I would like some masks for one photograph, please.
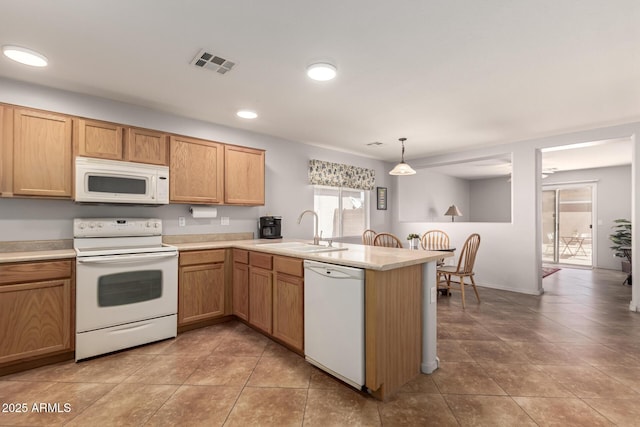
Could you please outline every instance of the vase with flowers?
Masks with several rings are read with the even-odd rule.
[[[409,245],[410,249],[418,249],[419,245],[419,235],[414,233],[412,233],[407,236],[407,240],[409,240]]]

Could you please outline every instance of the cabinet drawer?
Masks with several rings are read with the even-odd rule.
[[[259,267],[268,270],[272,270],[272,255],[256,252],[250,252],[250,265],[255,267]]]
[[[274,256],[274,269],[276,272],[283,273],[298,277],[303,277],[304,271],[303,264],[303,260],[296,258],[278,256]]]
[[[0,285],[11,283],[32,282],[44,280],[51,280],[71,277],[72,273],[72,260],[63,260],[61,261],[52,261],[42,262],[7,264],[0,264]]]
[[[180,252],[179,264],[180,266],[191,265],[204,264],[224,262],[225,258],[225,249],[221,249],[217,250],[207,250]]]
[[[244,264],[248,264],[249,262],[249,253],[247,250],[233,249],[233,260],[234,262],[238,262]]]

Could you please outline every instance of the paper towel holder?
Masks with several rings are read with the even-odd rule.
[[[193,218],[217,218],[217,208],[209,206],[190,206],[189,211]]]

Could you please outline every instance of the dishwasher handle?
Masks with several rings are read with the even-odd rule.
[[[354,277],[342,270],[326,267],[306,267],[305,269],[312,272],[323,276],[332,278],[337,279],[349,279]]]

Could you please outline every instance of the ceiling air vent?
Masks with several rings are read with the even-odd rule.
[[[379,146],[384,145],[380,142],[376,142],[378,141],[369,143],[365,144],[368,146]]]
[[[229,60],[208,52],[201,50],[190,63],[196,67],[208,69],[216,72],[220,74],[224,74],[231,70],[234,67],[235,63]]]

